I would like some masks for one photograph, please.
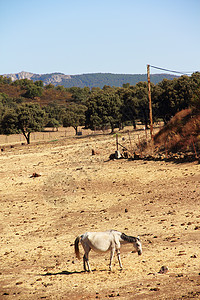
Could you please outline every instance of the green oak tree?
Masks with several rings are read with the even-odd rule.
[[[120,111],[122,103],[120,98],[118,94],[113,90],[108,89],[110,90],[105,89],[107,90],[102,90],[98,92],[91,93],[91,94],[88,98],[87,102],[86,121],[86,127],[93,129],[102,128],[108,125],[110,125],[112,133],[117,125],[118,128],[121,122],[122,116],[121,111]]]
[[[30,136],[31,132],[40,131],[43,129],[45,121],[45,110],[41,109],[39,105],[35,104],[22,104],[17,107],[16,111],[17,119],[16,126],[17,130],[21,131],[26,139],[27,143],[30,144]]]
[[[75,130],[77,136],[78,133],[78,127],[80,126],[84,126],[85,124],[85,116],[86,106],[81,104],[70,103],[66,109],[65,118],[64,116],[63,125],[65,127],[73,127]]]

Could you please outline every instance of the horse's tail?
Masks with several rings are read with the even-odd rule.
[[[75,240],[74,246],[75,250],[76,257],[79,259],[81,259],[80,254],[79,248],[80,236],[78,236]]]

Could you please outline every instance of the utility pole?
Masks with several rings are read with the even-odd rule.
[[[150,128],[151,140],[153,140],[153,125],[152,110],[151,94],[150,76],[150,65],[147,65],[147,70],[148,86],[148,90],[149,106],[149,110],[150,124]]]

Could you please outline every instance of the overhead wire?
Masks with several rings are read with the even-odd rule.
[[[159,67],[158,67],[151,65],[149,66],[152,68],[157,69],[169,72],[180,74],[185,75],[191,74],[194,72],[183,72],[172,70],[167,69]]]

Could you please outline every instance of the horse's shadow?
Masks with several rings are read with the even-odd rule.
[[[60,275],[69,275],[78,274],[85,273],[85,271],[71,271],[73,272],[67,271],[62,271],[60,272],[55,272],[57,273],[52,272],[48,272],[44,274],[40,274],[40,276],[45,276]]]
[[[45,276],[60,275],[66,275],[81,274],[89,274],[89,272],[83,270],[81,271],[69,271],[53,272],[48,272],[44,274],[40,274],[40,276],[44,276],[45,278]],[[98,271],[102,272],[106,272],[109,270],[104,269],[102,269]],[[97,269],[93,269],[91,273],[93,273],[97,271]],[[110,274],[110,271],[109,272]]]

